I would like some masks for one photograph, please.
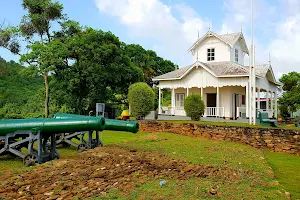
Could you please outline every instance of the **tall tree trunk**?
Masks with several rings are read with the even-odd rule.
[[[45,118],[48,118],[49,114],[49,89],[48,76],[48,72],[44,72],[45,89],[45,106],[44,104],[45,108]]]

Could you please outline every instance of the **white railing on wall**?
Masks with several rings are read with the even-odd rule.
[[[181,116],[186,116],[186,114],[184,108],[185,107],[174,107],[174,115]]]
[[[224,117],[225,115],[224,110],[225,112],[224,107],[206,107],[204,115],[206,117]]]
[[[207,107],[205,108],[204,117],[224,117],[225,115],[225,111],[224,107]],[[172,107],[171,110],[171,114],[177,116],[186,116],[186,114],[184,108],[185,107]],[[216,112],[219,111],[219,113]]]

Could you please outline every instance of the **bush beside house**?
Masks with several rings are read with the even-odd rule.
[[[201,95],[197,94],[192,94],[188,96],[187,96],[184,102],[184,109],[186,113],[187,116],[191,117],[191,119],[195,121],[199,121],[201,117],[204,113],[205,106],[203,101]]]
[[[142,119],[152,111],[154,107],[154,104],[155,94],[151,87],[149,86],[145,83],[140,82],[138,83],[132,84],[129,88],[128,96],[128,100],[130,107],[130,112],[132,116],[137,118],[138,119]]]

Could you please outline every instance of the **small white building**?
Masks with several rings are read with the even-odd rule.
[[[168,108],[169,114],[182,116],[186,116],[184,109],[184,99],[190,94],[194,93],[201,94],[206,107],[204,117],[220,117],[228,119],[236,119],[240,117],[247,118],[250,109],[248,92],[249,78],[249,66],[244,66],[244,58],[245,54],[250,54],[242,32],[222,35],[219,35],[209,30],[203,37],[198,39],[188,50],[193,56],[193,64],[165,74],[153,78],[153,81],[158,81],[159,93],[159,114],[162,114],[161,99],[161,89],[166,88],[172,90],[171,107]],[[265,98],[271,100],[266,102],[266,108],[263,109],[269,112],[269,117],[277,116],[277,90],[280,85],[276,80],[270,64],[261,65],[255,66],[256,80],[256,84],[257,110],[260,110],[260,100],[263,93]]]

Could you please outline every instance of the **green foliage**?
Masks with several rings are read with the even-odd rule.
[[[128,57],[124,53],[121,47],[121,43],[117,37],[110,32],[106,32],[99,30],[95,30],[91,28],[87,28],[76,33],[71,36],[64,36],[66,33],[58,34],[58,37],[47,45],[57,54],[53,56],[56,60],[55,77],[60,86],[60,90],[65,90],[69,97],[65,103],[67,103],[69,107],[74,108],[74,113],[87,114],[90,110],[95,111],[95,104],[101,102],[108,104],[122,103],[124,95],[127,94],[128,88],[130,84],[140,81],[142,78],[142,71],[132,63]],[[63,61],[69,61],[66,63]]]
[[[43,75],[45,84],[45,117],[48,117],[49,113],[49,84],[48,77],[49,73],[53,68],[57,62],[52,53],[51,50],[46,44],[52,40],[53,38],[50,33],[51,27],[53,24],[58,22],[64,18],[62,13],[63,7],[60,3],[56,2],[52,2],[52,0],[23,0],[22,4],[23,8],[28,13],[23,16],[20,24],[16,27],[9,28],[3,29],[0,26],[0,46],[5,48],[11,51],[12,53],[20,55],[20,61],[26,63],[31,67],[35,67],[39,73]],[[26,42],[26,49],[30,49],[29,53],[21,54],[21,43]]]
[[[154,92],[146,83],[142,83],[140,82],[134,84],[129,87],[128,98],[128,99],[130,106],[131,115],[137,118],[137,119],[141,119],[143,118],[153,110],[154,104],[155,93]]]
[[[153,77],[172,71],[178,68],[178,66],[168,60],[164,60],[163,58],[157,56],[157,55],[154,51],[150,50],[145,50],[142,46],[135,44],[131,44],[127,45],[123,43],[125,53],[135,65],[142,69],[144,77],[145,82],[151,86],[153,85],[152,80]]]
[[[9,116],[10,112],[12,117],[41,116],[41,106],[45,107],[45,117],[48,117],[50,110],[50,116],[57,111],[62,110],[73,113],[86,114],[91,111],[95,111],[95,104],[100,102],[117,109],[118,113],[122,111],[122,106],[128,106],[127,97],[128,89],[131,84],[141,81],[146,81],[149,85],[153,85],[151,78],[173,70],[178,67],[171,62],[158,57],[154,51],[144,49],[139,45],[127,45],[119,40],[113,33],[89,28],[84,28],[77,22],[68,19],[63,13],[63,7],[60,3],[49,0],[23,0],[22,6],[26,12],[18,26],[8,28],[0,27],[0,46],[9,50],[13,53],[20,55],[20,62],[26,65],[26,68],[21,70],[23,75],[31,79],[43,76],[44,91],[39,88],[32,88],[34,95],[20,95],[23,100],[23,104],[17,103],[9,97],[3,96],[6,95],[16,96],[15,91],[22,88],[25,84],[20,82],[20,86],[15,90],[9,90],[9,93],[0,93],[0,99],[6,99],[7,102],[0,104],[3,108],[0,112],[0,117]],[[28,50],[23,54],[21,53],[23,44]],[[44,103],[43,101],[40,95],[45,95]],[[0,74],[5,72],[6,68],[3,68]],[[23,110],[26,104],[28,109]],[[55,26],[55,31],[51,28]],[[23,105],[21,109],[18,105]],[[28,84],[32,87],[35,85]],[[29,114],[35,112],[36,114]]]
[[[203,101],[201,97],[201,95],[197,94],[190,94],[184,101],[184,109],[186,113],[187,116],[191,117],[191,119],[196,121],[200,120],[201,117],[204,113],[205,106]]]
[[[300,106],[300,92],[299,94],[300,88],[300,73],[296,72],[291,72],[287,74],[285,74],[279,79],[282,84],[283,82],[283,87],[284,93],[283,93],[281,98],[279,98],[279,108],[283,116],[287,115],[292,112],[295,112]]]
[[[162,91],[162,106],[167,106],[171,104],[171,91],[167,89],[162,89],[161,93]]]
[[[24,72],[27,69],[13,61],[7,62],[1,58],[0,59],[0,118],[23,118],[34,115],[38,116],[42,113],[43,99],[43,82],[42,78],[38,77],[37,75],[28,77]]]

